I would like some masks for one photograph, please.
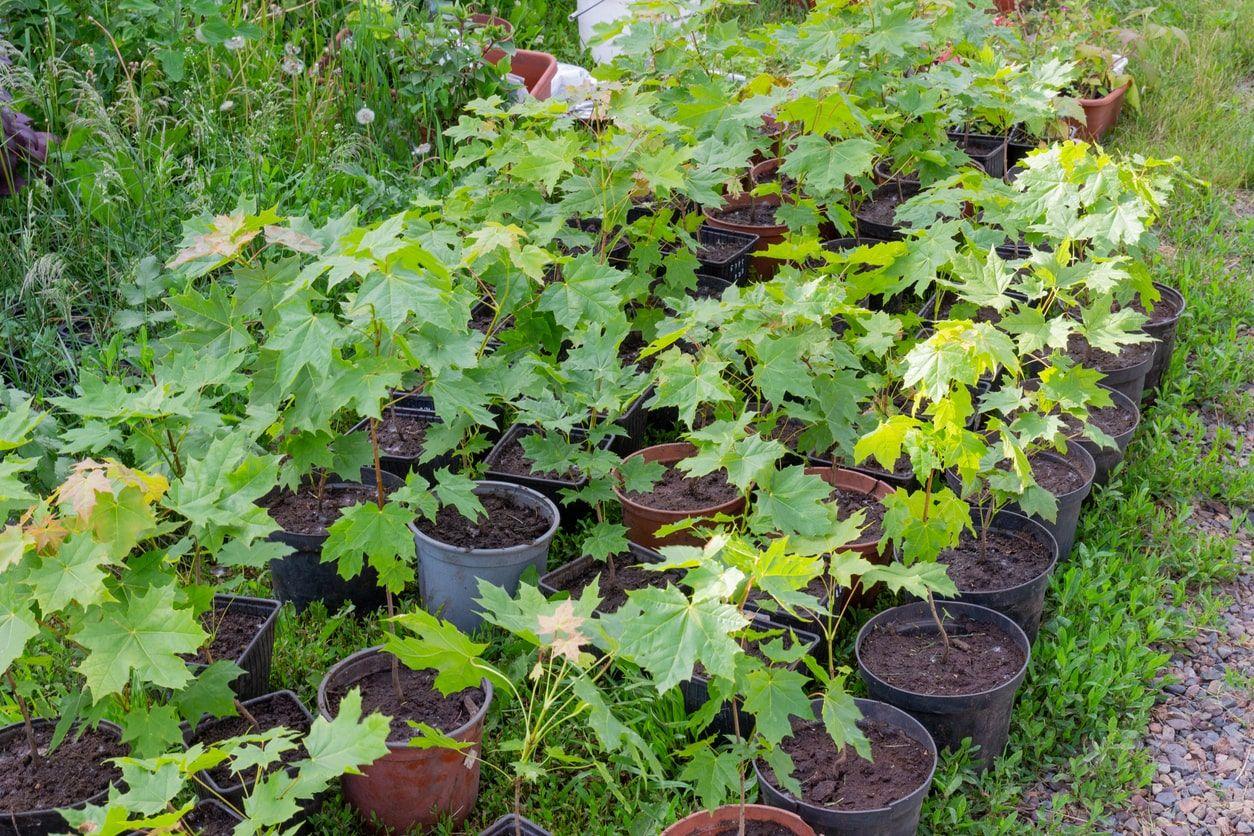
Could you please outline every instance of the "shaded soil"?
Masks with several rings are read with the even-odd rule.
[[[526,455],[521,442],[522,437],[532,434],[534,430],[529,429],[517,434],[497,449],[496,454],[489,463],[490,472],[532,477],[574,483],[580,481],[581,476],[577,468],[572,468],[563,473],[552,471],[537,472],[533,468],[533,461]]]
[[[1020,670],[1025,660],[1023,652],[1009,634],[995,626],[978,622],[963,616],[944,618],[950,642],[948,654],[941,636],[931,621],[889,623],[878,626],[867,634],[859,649],[862,663],[876,676],[897,688],[927,695],[960,695],[977,693],[994,688],[1010,680]]]
[[[444,697],[434,686],[436,672],[432,670],[414,671],[400,664],[399,673],[403,698],[398,699],[393,684],[391,671],[389,667],[336,689],[328,696],[331,709],[335,711],[345,694],[354,687],[361,688],[363,716],[377,711],[391,718],[390,742],[406,742],[414,735],[407,721],[424,722],[445,733],[454,731],[469,721],[483,704],[484,694],[480,688],[467,688]]]
[[[1039,452],[1028,456],[1034,478],[1038,484],[1056,496],[1064,495],[1082,487],[1086,480],[1084,474],[1075,466],[1061,457],[1061,454],[1056,454],[1059,458]]]
[[[219,660],[235,660],[239,658],[258,634],[266,620],[267,616],[245,611],[237,608],[216,608],[200,615],[201,626],[212,636],[210,642],[199,650],[195,660],[206,665]]]
[[[728,482],[724,471],[717,471],[698,477],[690,477],[673,464],[668,464],[664,473],[649,492],[623,492],[626,497],[637,504],[656,509],[678,511],[700,510],[729,502],[740,495],[738,490]]]
[[[1140,300],[1139,296],[1130,303],[1129,307],[1147,316],[1146,325],[1154,325],[1163,323],[1177,316],[1180,312],[1180,306],[1175,298],[1164,294],[1152,304],[1151,308],[1147,309]],[[1116,302],[1112,307],[1116,310],[1120,309],[1120,305]]]
[[[713,217],[725,222],[744,226],[757,227],[772,227],[781,225],[776,218],[777,204],[762,202],[755,202],[729,209],[719,209],[712,212]]]
[[[865,512],[864,526],[857,542],[878,541],[883,534],[882,525],[885,509],[880,500],[872,494],[851,491],[836,487],[831,490],[830,499],[837,502],[839,519],[846,519],[859,509]]]
[[[203,804],[198,806],[181,821],[192,831],[200,836],[231,836],[238,821],[226,810],[216,805]]]
[[[914,195],[911,190],[904,190],[900,195],[896,189],[886,189],[869,197],[859,208],[856,215],[859,219],[889,227],[898,226],[895,217],[897,207]]]
[[[645,370],[651,369],[656,360],[656,355],[641,359],[640,355],[648,345],[640,331],[632,330],[626,336],[620,344],[618,354],[624,364],[635,364]]]
[[[1088,421],[1114,438],[1134,429],[1138,417],[1133,413],[1121,407],[1120,402],[1115,401],[1112,406],[1090,409]],[[1083,422],[1073,416],[1067,415],[1062,418],[1067,434],[1072,437],[1079,437],[1083,431]]]
[[[381,451],[390,456],[412,459],[419,457],[423,452],[426,435],[431,424],[436,423],[436,419],[389,410],[385,412],[379,427],[378,434]]]
[[[696,299],[719,299],[729,285],[723,281],[711,276],[697,275],[697,285],[688,292],[689,296]]]
[[[1069,338],[1066,354],[1073,360],[1098,371],[1109,372],[1125,369],[1143,363],[1154,351],[1154,341],[1125,346],[1116,354],[1089,347],[1083,337],[1073,333]]]
[[[416,520],[417,527],[426,535],[446,545],[468,548],[502,548],[531,543],[547,531],[552,522],[551,518],[539,509],[517,502],[509,495],[487,494],[479,497],[486,513],[477,521],[469,520],[453,507],[445,506],[440,509],[434,521],[422,516]]]
[[[495,313],[491,306],[484,304],[479,304],[472,310],[470,319],[468,324],[471,329],[487,334],[492,324]],[[497,331],[512,326],[514,321],[513,314],[506,314],[497,323]]]
[[[306,735],[310,728],[310,721],[301,706],[286,694],[277,694],[248,704],[246,709],[258,723],[254,726],[243,716],[221,718],[207,721],[201,724],[191,738],[192,742],[212,744],[234,737],[250,734],[258,734],[274,728],[285,727]],[[209,771],[209,775],[218,786],[223,788],[242,783],[250,784],[255,780],[256,770],[251,768],[242,775],[234,774],[225,762]],[[281,753],[282,763],[289,764],[307,756],[302,744]]]
[[[781,174],[777,167],[760,171],[755,177],[755,182],[759,184],[772,183],[778,183],[781,191],[787,194],[791,194],[797,192],[797,182],[792,176],[785,174]]]
[[[632,554],[615,555],[615,572],[613,582],[608,578],[608,566],[596,561],[589,562],[578,574],[569,575],[552,584],[556,589],[569,592],[573,597],[582,594],[583,590],[591,584],[598,583],[602,600],[596,609],[600,612],[611,613],[616,611],[627,601],[627,591],[652,587],[663,588],[669,584],[679,586],[685,575],[683,570],[671,569],[661,572],[647,570],[634,564],[640,559]]]
[[[745,241],[706,241],[699,244],[696,253],[698,260],[703,262],[722,265],[727,262],[741,251],[745,245]]]
[[[949,575],[960,591],[992,591],[1012,588],[1035,578],[1048,567],[1052,555],[1050,549],[1028,535],[1008,530],[990,529],[982,550],[977,527],[977,536],[964,532],[957,547],[945,550],[938,556],[938,561],[947,565]]]
[[[745,836],[796,836],[795,831],[773,822],[767,822],[748,820],[745,824],[744,832]],[[715,832],[714,836],[737,836],[740,832],[738,823],[722,828]]]
[[[320,502],[315,494],[313,485],[306,483],[296,493],[281,489],[263,502],[270,515],[283,530],[289,533],[311,535],[326,535],[328,527],[342,515],[344,509],[365,502],[376,501],[375,487],[349,483],[339,483],[328,485]]]
[[[16,813],[70,806],[84,801],[107,788],[109,784],[122,778],[120,769],[103,761],[127,755],[127,747],[108,731],[89,730],[76,740],[73,730],[50,756],[41,757],[37,763],[32,760],[23,727],[18,726],[0,738],[0,820],[5,812]],[[36,741],[41,753],[45,752],[54,732],[54,725],[41,723],[35,727]]]
[[[972,136],[961,135],[950,138],[956,145],[967,154],[974,157],[986,157],[991,152],[1002,144],[999,140],[993,140]]]
[[[857,724],[871,744],[871,761],[866,760],[850,747],[838,751],[821,721],[804,722],[794,719],[792,736],[783,741],[781,748],[794,759],[794,777],[802,786],[802,800],[811,804],[837,810],[866,810],[883,808],[917,790],[927,779],[933,764],[933,756],[925,747],[895,727],[878,721],[861,719]],[[762,764],[763,775],[775,786],[779,786],[773,770]]]

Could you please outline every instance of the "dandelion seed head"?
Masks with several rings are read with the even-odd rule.
[[[241,36],[236,35],[230,38],[225,41],[224,46],[231,51],[236,51],[242,48],[245,43],[245,39]]]
[[[363,126],[367,126],[374,122],[375,118],[375,112],[368,107],[364,106],[356,112],[356,121]]]

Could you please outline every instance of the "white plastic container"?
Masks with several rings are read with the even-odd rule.
[[[633,0],[577,0],[577,8],[570,18],[577,20],[580,38],[583,45],[587,46],[594,37],[594,30],[598,24],[609,23],[630,16]],[[596,63],[608,63],[621,51],[614,43],[618,36],[589,48]],[[677,6],[681,7],[680,17],[686,17],[693,12],[687,3],[679,2]]]

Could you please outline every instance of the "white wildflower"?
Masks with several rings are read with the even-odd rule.
[[[234,109],[235,104],[232,100],[228,99],[223,101],[219,107],[220,112],[225,113],[229,112]]]
[[[356,121],[363,126],[369,126],[375,119],[375,112],[368,107],[364,106],[356,112]]]
[[[236,35],[224,41],[224,46],[231,51],[236,51],[242,48],[245,43],[245,39],[241,36]]]
[[[292,55],[285,57],[281,65],[282,72],[290,76],[295,76],[300,74],[305,70],[305,65],[303,61]]]

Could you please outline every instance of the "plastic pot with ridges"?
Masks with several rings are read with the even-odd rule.
[[[1158,340],[1155,346],[1154,358],[1150,368],[1145,377],[1144,394],[1153,397],[1161,386],[1163,378],[1169,368],[1174,351],[1179,321],[1186,308],[1186,302],[1183,296],[1172,287],[1159,283],[1153,283],[1162,296],[1157,304],[1170,304],[1175,311],[1174,315],[1157,322],[1146,322],[1142,327],[1146,333]]]
[[[270,690],[269,684],[277,617],[282,605],[279,600],[232,595],[215,594],[213,611],[234,611],[263,617],[264,621],[243,651],[233,661],[245,672],[232,682],[232,689],[239,699],[246,700],[265,694]],[[188,666],[198,671],[205,665],[193,663]]]
[[[1088,438],[1081,436],[1074,440],[1088,452],[1094,461],[1095,469],[1093,484],[1099,486],[1106,484],[1112,471],[1123,458],[1130,442],[1141,420],[1141,414],[1138,405],[1121,392],[1105,385],[1113,400],[1124,411],[1134,416],[1131,426],[1123,432],[1112,437],[1115,442],[1115,447],[1102,447]]]
[[[745,498],[739,495],[727,501],[708,507],[678,510],[654,508],[627,497],[617,484],[614,490],[622,508],[623,523],[628,528],[628,540],[650,549],[656,549],[666,545],[686,544],[691,545],[700,544],[701,540],[693,532],[682,531],[659,537],[656,533],[662,526],[691,518],[710,518],[720,514],[736,516],[743,512]],[[687,441],[650,446],[631,455],[648,461],[671,465],[696,454],[696,447]]]

